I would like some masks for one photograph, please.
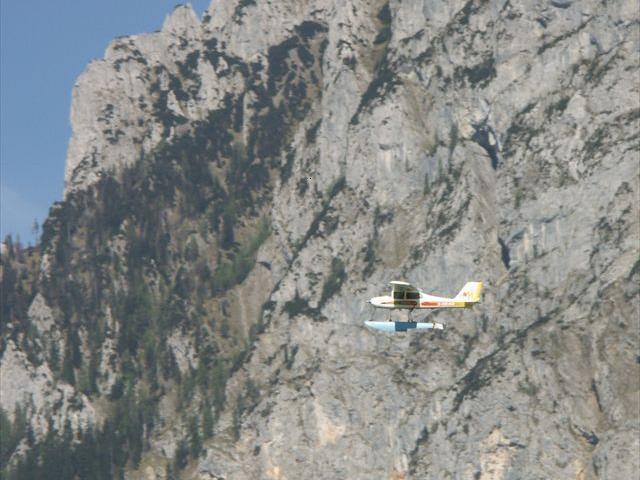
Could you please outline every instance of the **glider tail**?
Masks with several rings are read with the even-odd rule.
[[[481,298],[481,294],[483,287],[483,282],[467,282],[464,286],[460,292],[456,296],[454,300],[459,301],[463,301],[469,303],[475,303],[479,302]]]

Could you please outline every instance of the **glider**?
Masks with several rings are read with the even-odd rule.
[[[411,313],[416,309],[461,308],[470,308],[480,301],[483,286],[482,282],[468,282],[454,298],[447,298],[426,294],[409,283],[401,281],[391,281],[392,290],[390,296],[382,296],[370,298],[369,303],[375,308],[392,309],[403,309],[408,310],[408,321],[404,322],[391,321],[391,311],[388,321],[366,321],[365,325],[378,330],[387,331],[406,331],[412,329],[436,329],[441,330],[445,327],[440,323],[434,322],[412,322]]]

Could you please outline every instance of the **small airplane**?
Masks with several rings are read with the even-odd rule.
[[[392,291],[390,296],[373,297],[368,302],[375,308],[389,309],[389,321],[365,321],[365,325],[371,328],[389,332],[406,331],[410,329],[435,329],[440,330],[444,328],[443,324],[435,322],[412,322],[411,313],[416,309],[459,308],[470,308],[480,301],[483,286],[482,282],[467,282],[460,292],[453,298],[440,297],[426,294],[409,283],[401,281],[391,281]],[[408,322],[391,321],[391,313],[392,309],[403,309],[408,310]]]

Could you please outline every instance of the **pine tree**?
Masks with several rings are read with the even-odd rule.
[[[211,406],[207,401],[204,406],[203,418],[202,422],[203,426],[203,434],[205,439],[209,439],[213,436],[214,420]]]
[[[190,452],[193,458],[197,458],[201,452],[202,448],[202,437],[201,439],[197,417],[193,415],[190,420],[189,427],[189,440]]]
[[[72,385],[75,385],[75,374],[73,365],[72,350],[70,343],[69,337],[67,337],[61,374],[62,379],[66,382]]]
[[[165,480],[176,480],[176,477],[174,473],[174,470],[171,464],[169,463],[167,463],[165,470]]]
[[[34,236],[35,242],[37,243],[39,238],[40,228],[40,226],[37,219],[34,219],[32,226],[32,233]]]
[[[79,368],[82,366],[82,362],[81,341],[77,329],[72,326],[69,332],[68,336],[68,340],[70,343],[70,350],[72,363],[75,368]]]
[[[186,443],[184,439],[181,439],[178,443],[175,453],[174,459],[175,469],[177,470],[181,470],[186,467],[188,459],[189,450]]]
[[[221,361],[217,361],[213,369],[213,378],[212,382],[213,386],[214,401],[214,405],[216,409],[216,412],[220,412],[224,406],[225,398],[226,379],[227,379],[226,373],[223,365]]]
[[[20,404],[16,404],[14,412],[14,418],[12,431],[15,444],[17,445],[21,439],[25,436],[27,429],[28,421],[26,412],[26,408],[22,407]]]
[[[13,426],[7,414],[4,409],[0,408],[0,463],[5,465],[15,447],[14,442]]]
[[[99,351],[93,350],[91,353],[88,370],[88,382],[89,392],[92,394],[98,392],[97,378],[99,374],[99,368],[100,370],[99,361]]]
[[[52,340],[50,345],[49,358],[49,364],[52,371],[57,372],[60,367],[60,355],[57,342]]]

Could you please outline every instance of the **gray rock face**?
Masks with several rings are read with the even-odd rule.
[[[214,1],[201,23],[188,6],[177,8],[158,33],[117,39],[108,47],[105,59],[91,64],[73,89],[72,132],[66,168],[66,193],[82,191],[106,174],[117,173],[192,128],[231,98],[239,98],[244,120],[233,138],[249,143],[250,126],[263,112],[259,84],[283,110],[308,101],[310,109],[294,119],[272,169],[273,189],[268,205],[272,234],[258,252],[258,264],[234,293],[233,319],[247,329],[259,320],[264,329],[254,339],[248,356],[227,383],[227,405],[202,456],[182,472],[186,478],[265,479],[398,479],[631,478],[640,468],[638,453],[640,393],[639,158],[638,10],[636,2],[478,2],[470,1],[238,2]],[[405,279],[436,294],[453,295],[468,279],[486,282],[483,302],[472,311],[430,313],[447,327],[443,333],[385,335],[366,330],[361,322],[375,315],[363,303],[394,279]],[[181,371],[197,364],[185,332],[172,336]],[[152,455],[173,455],[176,428],[154,432]],[[48,315],[34,302],[34,321],[48,329]],[[171,417],[170,401],[162,414]]]
[[[53,379],[53,375],[47,363],[36,367],[29,362],[24,353],[19,350],[13,342],[9,342],[3,353],[0,365],[0,385],[2,392],[0,396],[0,407],[6,412],[10,412],[13,418],[15,407],[19,405],[24,408],[35,438],[39,439],[46,435],[52,425],[55,430],[62,430],[64,424],[67,420],[73,431],[95,424],[97,420],[95,412],[87,397],[76,391],[70,385],[62,384],[56,385]]]
[[[323,321],[277,310],[243,373],[261,386],[261,400],[244,419],[233,461],[211,449],[199,471],[224,472],[232,478],[623,478],[638,467],[638,457],[612,439],[620,435],[637,445],[638,371],[638,169],[638,64],[631,53],[638,47],[637,14],[628,2],[612,6],[531,3],[526,5],[429,2],[425,7],[390,1],[388,28],[375,16],[382,4],[333,5],[322,14],[330,33],[323,61],[324,86],[316,145],[305,147],[300,134],[293,176],[309,178],[310,190],[324,194],[341,174],[347,186],[330,200],[330,214],[339,225],[332,231],[324,218],[318,233],[288,260],[289,267],[272,298],[281,306],[300,292],[312,308],[319,306],[322,290],[311,279],[328,277],[333,256],[343,259],[347,277],[339,293],[319,308]],[[467,279],[481,279],[488,285],[483,305],[472,312],[434,314],[448,326],[442,336],[382,336],[359,328],[368,315],[361,303],[392,278],[404,278],[440,293],[451,294]],[[305,234],[320,206],[298,196],[294,185],[283,185],[275,196],[273,211],[285,249]],[[247,33],[253,20],[269,18],[268,6],[246,9]],[[228,43],[242,56],[248,42]],[[599,464],[602,454],[612,460],[605,471]],[[376,261],[366,263],[368,247]]]
[[[220,105],[226,82],[219,82],[209,62],[198,63],[197,57],[188,55],[204,49],[201,23],[190,6],[178,6],[167,18],[161,30],[155,33],[118,38],[108,46],[104,59],[92,62],[78,80],[73,90],[71,112],[72,137],[69,144],[65,172],[65,195],[78,188],[85,188],[95,182],[106,172],[118,171],[152,151],[162,142],[170,141],[174,137],[176,128],[167,127],[169,118],[198,120]],[[190,94],[179,88],[185,80],[179,73],[194,60],[202,70],[198,78],[203,81],[191,81],[187,88]]]

